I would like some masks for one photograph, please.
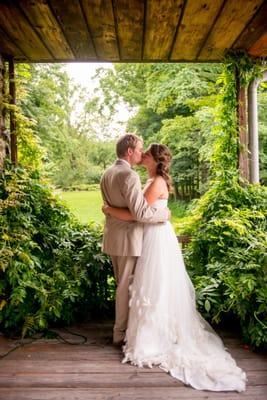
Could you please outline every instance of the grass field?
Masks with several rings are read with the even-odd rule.
[[[89,221],[93,221],[99,223],[104,223],[104,217],[101,210],[102,204],[102,199],[100,191],[94,190],[92,191],[81,191],[61,192],[59,196],[68,207],[79,220],[83,223],[88,223]],[[171,219],[172,223],[176,224],[180,218],[184,217],[186,210],[186,204],[179,202],[169,202],[169,208],[171,209],[172,217]]]
[[[58,195],[72,212],[76,216],[80,222],[85,223],[92,221],[99,223],[104,223],[104,216],[101,210],[102,204],[102,199],[100,191],[71,191],[69,192],[62,192]]]

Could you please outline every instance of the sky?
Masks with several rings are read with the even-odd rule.
[[[73,80],[74,82],[79,84],[87,89],[89,93],[93,93],[94,89],[98,86],[97,80],[93,78],[98,68],[113,68],[112,63],[67,63],[65,67],[68,74]],[[126,105],[122,104],[118,106],[118,112],[116,116],[114,121],[110,124],[111,131],[114,131],[116,135],[125,133],[126,124],[131,115],[130,111],[127,109]],[[82,105],[80,105],[81,110]]]
[[[93,77],[96,72],[97,68],[112,68],[112,64],[110,63],[67,63],[66,65],[66,69],[69,75],[75,82],[79,83],[83,86],[88,88],[89,89],[93,89],[96,85],[96,81],[94,84]]]

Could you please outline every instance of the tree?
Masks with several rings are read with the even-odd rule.
[[[110,143],[101,142],[98,137],[100,129],[108,125],[108,118],[101,114],[98,109],[98,103],[95,99],[90,100],[86,91],[72,82],[60,64],[34,64],[24,67],[27,72],[21,81],[21,87],[20,104],[28,121],[31,125],[32,136],[39,144],[42,151],[44,165],[46,173],[54,184],[64,188],[85,183],[98,183],[103,170],[112,160],[111,147]],[[77,102],[84,105],[79,115],[73,116],[73,110],[77,109]],[[27,144],[19,147],[26,154],[30,144],[29,139]],[[103,134],[103,139],[107,138]]]
[[[167,144],[173,152],[173,159],[172,174],[177,197],[190,199],[197,196],[204,191],[207,185],[209,166],[208,152],[202,150],[211,144],[210,131],[214,121],[213,111],[215,106],[215,100],[218,89],[215,84],[222,67],[215,65],[160,64],[116,64],[113,70],[98,70],[103,99],[103,105],[109,108],[111,114],[113,113],[116,105],[119,101],[124,101],[136,113],[128,122],[128,130],[135,132],[143,137],[146,145],[154,141],[160,141]]]

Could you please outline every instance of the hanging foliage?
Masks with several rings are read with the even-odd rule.
[[[239,137],[237,114],[237,103],[238,83],[244,88],[254,78],[260,75],[261,70],[259,65],[254,63],[248,55],[242,52],[229,52],[225,59],[224,68],[218,83],[222,85],[221,91],[217,99],[218,103],[216,117],[217,123],[213,131],[217,138],[214,145],[213,154],[211,158],[211,170],[214,179],[222,180],[231,177],[237,178],[239,174],[238,165]]]

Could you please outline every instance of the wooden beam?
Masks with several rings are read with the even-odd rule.
[[[26,18],[28,20],[29,24],[39,37],[44,45],[49,51],[51,55],[55,60],[60,59],[64,59],[74,60],[74,56],[66,40],[54,15],[47,2],[42,1],[30,0],[19,0],[18,5],[21,12]]]
[[[239,141],[238,160],[238,164],[240,176],[244,179],[249,181],[249,168],[248,145],[248,131],[247,108],[247,87],[240,84],[239,71],[236,71],[237,103],[237,117],[238,125]]]
[[[17,4],[9,0],[4,1],[6,2],[0,2],[0,24],[2,28],[8,35],[12,40],[17,47],[30,59],[35,58],[45,61],[51,60],[52,56],[51,55],[24,15],[16,5]]]
[[[115,27],[117,35],[118,41],[119,53],[121,61],[125,60],[132,61],[141,61],[142,55],[143,26],[144,22],[144,1],[138,0],[113,0],[113,10],[115,23]]]
[[[88,29],[87,22],[80,2],[76,0],[77,1],[70,1],[54,0],[49,2],[50,7],[55,17],[59,24],[67,42],[71,50],[75,57],[76,61],[97,61],[97,56],[94,44],[91,37],[91,33]]]
[[[4,105],[5,83],[5,62],[3,57],[0,52],[0,170],[3,168],[4,162],[6,155],[5,124],[5,109]]]
[[[265,32],[256,43],[255,42],[251,48],[250,48],[248,52],[251,56],[258,57],[267,57],[267,32]]]
[[[263,0],[236,0],[234,1],[226,1],[223,8],[206,41],[202,50],[199,55],[199,59],[202,60],[214,59],[218,60],[223,57],[226,51],[231,48],[237,39],[243,31],[249,22],[254,16],[263,2]]]
[[[147,7],[145,27],[144,60],[163,60],[168,61],[171,55],[179,27],[180,20],[182,15],[185,2],[184,0],[147,0]]]
[[[16,167],[18,162],[17,147],[16,125],[15,111],[11,107],[10,112],[10,130],[11,136],[10,134],[11,144],[11,161]],[[15,76],[14,61],[13,58],[9,59],[9,86],[10,104],[11,106],[15,106],[16,102],[16,97]]]
[[[184,12],[176,39],[173,48],[171,56],[171,60],[178,60],[182,57],[186,60],[196,60],[199,53],[200,53],[202,46],[210,31],[225,0],[202,0],[198,1],[192,0],[188,0],[186,3]]]
[[[97,50],[97,54],[101,59],[106,60],[119,60],[119,53],[117,43],[116,33],[112,2],[111,0],[108,0],[100,2],[99,0],[80,0],[87,20],[87,23],[90,28],[93,40],[95,44]]]
[[[14,56],[17,58],[15,59],[23,60],[27,61],[27,57],[22,51],[7,34],[0,26],[0,38],[1,36],[0,45],[0,52],[5,55],[8,56]]]
[[[267,2],[264,2],[263,4],[256,14],[249,23],[243,31],[236,41],[233,46],[234,49],[243,49],[247,50],[251,48],[260,38],[267,30]]]

